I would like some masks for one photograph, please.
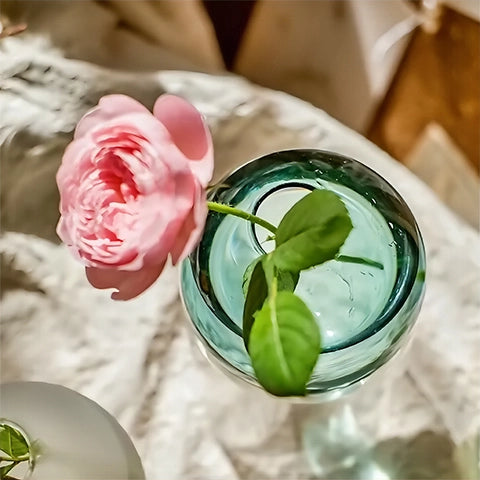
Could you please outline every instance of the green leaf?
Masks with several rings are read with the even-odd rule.
[[[330,219],[338,215],[348,215],[348,211],[338,195],[330,191],[317,189],[312,191],[292,206],[289,211],[285,214],[278,227],[275,237],[277,247],[294,237],[308,230],[322,225]]]
[[[279,269],[296,272],[310,268],[325,262],[334,258],[350,232],[352,227],[349,217],[336,217],[326,222],[323,226],[310,229],[294,237],[283,244],[274,251],[274,261]]]
[[[12,462],[8,464],[1,467],[0,468],[0,479],[4,479],[7,478],[7,474],[19,463],[17,462]]]
[[[250,263],[247,267],[243,275],[242,284],[242,290],[245,297],[247,296],[249,286],[253,271],[258,262],[261,261],[264,256],[260,256]]]
[[[293,272],[281,270],[277,270],[278,288],[279,291],[288,291],[293,292],[295,289],[299,279],[299,272]]]
[[[254,370],[261,385],[269,392],[278,396],[305,395],[307,383],[320,353],[320,333],[312,313],[300,298],[288,291],[275,292],[273,287],[272,292],[260,311],[255,314],[255,320],[251,329],[249,340],[249,352]]]
[[[329,191],[323,190],[315,190],[299,201],[286,213],[277,230],[276,239],[276,248],[273,253],[274,263],[281,270],[296,272],[313,267],[334,258],[350,233],[352,226],[348,211],[339,196]]]
[[[293,292],[299,279],[299,274],[286,271],[280,271],[274,265],[271,254],[267,255],[263,255],[254,260],[247,268],[244,274],[242,288],[246,297],[243,314],[243,326],[242,330],[245,345],[248,351],[248,342],[250,333],[254,320],[254,314],[262,308],[264,302],[268,295],[269,287],[275,275],[277,278],[277,290],[284,290]]]
[[[244,343],[248,351],[248,345],[250,333],[254,320],[254,314],[259,310],[260,310],[268,294],[268,287],[262,261],[263,257],[262,255],[253,265],[253,270],[248,281],[248,290],[246,296],[243,313],[243,323],[242,328]],[[249,269],[252,264],[251,263],[247,269]],[[246,282],[244,273],[244,283]]]
[[[27,442],[23,435],[19,431],[8,425],[2,424],[0,427],[0,450],[1,450],[14,460],[21,458],[29,453],[29,447]]]

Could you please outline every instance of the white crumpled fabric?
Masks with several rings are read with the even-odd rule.
[[[397,363],[379,390],[367,390],[358,408],[378,426],[374,431],[379,452],[397,460],[398,478],[458,478],[462,472],[455,465],[456,447],[479,432],[480,254],[478,233],[444,206],[431,190],[408,170],[362,137],[312,106],[283,93],[266,90],[237,77],[178,72],[138,75],[122,74],[71,61],[40,46],[39,50],[13,37],[0,44],[0,72],[4,90],[0,91],[2,178],[2,233],[0,247],[2,255],[1,350],[1,381],[34,380],[63,384],[88,396],[112,413],[131,436],[143,461],[148,479],[298,479],[311,475],[301,452],[300,426],[311,406],[293,406],[241,387],[211,367],[192,343],[179,297],[177,268],[169,267],[153,287],[141,297],[126,303],[114,303],[106,292],[92,289],[84,277],[83,269],[55,239],[57,200],[54,174],[75,122],[103,94],[114,91],[128,93],[151,106],[159,93],[166,91],[186,97],[204,113],[213,131],[216,153],[216,176],[258,155],[290,147],[311,147],[339,151],[366,163],[393,184],[411,207],[423,232],[428,261],[426,298],[408,351]]]

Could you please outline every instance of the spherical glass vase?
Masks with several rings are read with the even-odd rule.
[[[289,404],[301,404],[303,449],[313,474],[331,475],[334,470],[358,462],[368,444],[369,426],[352,405],[362,403],[362,390],[376,382],[366,381],[403,348],[417,317],[424,293],[425,253],[419,229],[409,208],[391,185],[369,168],[357,161],[335,153],[316,150],[292,150],[273,153],[246,164],[223,179],[209,195],[209,200],[234,206],[262,217],[276,225],[291,206],[313,189],[327,189],[339,195],[349,212],[354,227],[340,251],[341,259],[332,260],[302,273],[295,292],[310,308],[317,320],[322,340],[322,350],[308,385],[306,397],[288,399]],[[245,269],[258,256],[273,249],[273,242],[264,228],[233,216],[209,212],[202,241],[181,267],[181,289],[184,305],[197,342],[207,359],[231,377],[250,387],[250,393],[241,402],[240,423],[248,415],[255,417],[254,426],[260,433],[248,436],[255,439],[269,429],[275,429],[276,418],[272,411],[284,416],[285,399],[273,399],[261,390],[242,339],[242,316],[244,300],[242,282]]]

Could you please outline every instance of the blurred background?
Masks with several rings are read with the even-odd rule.
[[[68,386],[96,399],[127,426],[152,469],[166,464],[176,469],[210,457],[202,453],[191,455],[192,445],[211,446],[196,399],[189,396],[196,372],[188,363],[189,349],[175,311],[176,292],[164,292],[177,282],[167,276],[158,296],[154,289],[136,304],[112,304],[104,292],[93,291],[60,246],[55,232],[59,198],[54,178],[63,152],[81,115],[108,93],[125,92],[150,107],[163,88],[157,72],[168,70],[204,72],[210,75],[171,75],[168,90],[196,98],[211,123],[217,161],[244,163],[259,149],[278,150],[280,144],[302,147],[311,125],[298,126],[295,108],[277,113],[270,106],[286,96],[276,94],[274,103],[263,89],[247,88],[241,76],[256,84],[291,94],[313,104],[380,147],[420,177],[462,219],[435,211],[431,198],[414,198],[417,206],[425,206],[423,219],[430,242],[430,303],[425,316],[429,340],[435,333],[445,341],[431,369],[432,342],[419,343],[425,361],[415,366],[420,374],[407,380],[413,385],[421,378],[429,395],[419,394],[431,414],[432,385],[438,382],[458,400],[459,419],[473,425],[464,394],[470,377],[448,364],[453,357],[469,364],[463,371],[477,371],[469,360],[478,327],[477,248],[467,224],[479,229],[480,122],[480,0],[91,0],[0,0],[0,188],[1,218],[0,252],[1,308],[0,361],[3,379],[48,379]],[[408,445],[413,461],[426,459],[428,475],[417,470],[398,478],[461,478],[444,468],[453,451],[450,440],[427,433]],[[408,383],[401,383],[418,430],[424,426],[408,395],[417,390]],[[463,477],[478,479],[478,462],[461,459],[474,456],[455,451],[471,473]],[[179,382],[176,369],[186,366],[188,382]],[[376,151],[362,139],[351,143],[352,150],[365,143],[365,152]],[[441,320],[453,321],[454,333],[439,327]],[[402,416],[394,417],[402,431],[409,431]],[[412,193],[415,178],[399,186]],[[429,424],[442,425],[437,416],[423,419]],[[390,446],[395,453],[404,440],[395,440]],[[478,454],[478,439],[473,440],[471,451]],[[341,126],[347,148],[351,138]],[[187,478],[182,472],[167,478]],[[318,112],[310,118],[327,120]],[[453,225],[450,231],[442,231],[442,225]],[[439,412],[452,406],[446,400]],[[223,459],[225,451],[211,450]],[[471,329],[458,328],[457,320]],[[317,141],[323,130],[313,132]]]
[[[213,73],[229,71],[243,76],[258,84],[290,93],[316,105],[345,124],[361,133],[409,167],[443,197],[447,197],[447,203],[473,225],[478,226],[478,176],[480,169],[480,3],[476,0],[267,0],[248,1],[176,0],[42,1],[8,0],[1,2],[2,36],[11,34],[41,36],[68,58],[83,60],[110,68],[129,71],[188,70]]]

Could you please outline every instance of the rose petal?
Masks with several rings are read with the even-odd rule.
[[[210,132],[204,121],[202,116],[195,107],[183,99],[172,95],[162,95],[156,100],[153,111],[154,116],[163,124],[170,134],[173,141],[177,147],[185,156],[190,162],[190,167],[192,171],[197,177],[202,185],[206,187],[211,179],[213,174],[213,147]]]
[[[140,270],[134,271],[127,271],[108,269],[101,269],[93,267],[86,267],[85,269],[87,278],[91,285],[99,289],[115,288],[119,291],[112,293],[111,298],[115,300],[129,300],[137,296],[142,293],[155,282],[163,270],[167,259],[164,259],[163,263],[145,267]]]
[[[148,168],[152,169],[150,173],[150,177],[156,179],[161,180],[163,176],[163,169],[162,164],[167,165],[170,170],[176,172],[192,172],[190,165],[191,163],[186,157],[176,146],[173,142],[170,134],[164,125],[150,113],[145,114],[143,113],[134,112],[119,116],[114,119],[103,124],[91,132],[91,138],[87,139],[86,142],[98,146],[99,144],[114,147],[115,145],[110,143],[112,140],[108,138],[112,131],[120,125],[125,128],[129,129],[131,133],[136,133],[146,141],[142,142],[142,148],[145,149],[142,161],[148,163]]]
[[[84,115],[75,128],[74,140],[82,137],[88,133],[98,125],[106,122],[116,117],[130,113],[144,113],[151,115],[148,109],[132,98],[125,95],[117,94],[112,95],[106,95],[100,99],[98,105]]]
[[[203,232],[208,212],[206,201],[206,196],[204,190],[197,184],[194,203],[192,208],[186,217],[183,224],[180,228],[174,245],[171,251],[172,261],[174,265],[188,256],[198,243],[199,242]]]
[[[60,188],[65,183],[72,179],[74,179],[79,176],[75,174],[74,168],[81,164],[85,157],[89,158],[89,152],[92,147],[85,142],[73,140],[66,148],[62,157],[62,162],[57,172],[56,177],[57,183]]]

